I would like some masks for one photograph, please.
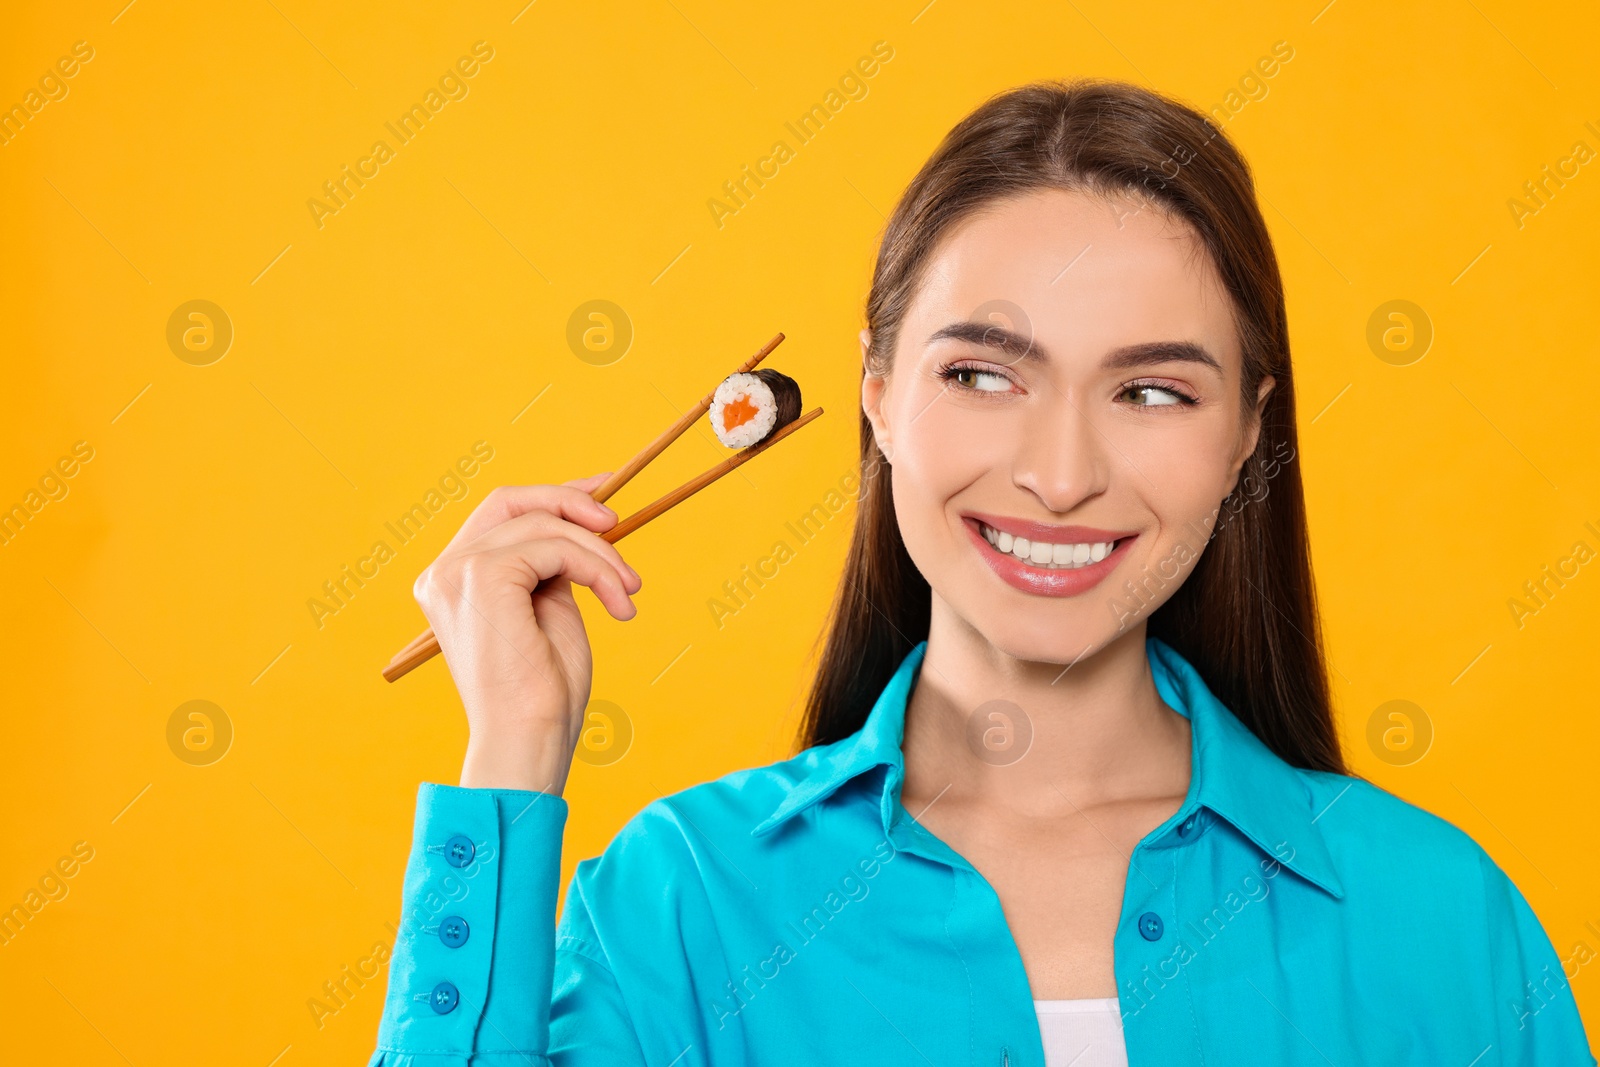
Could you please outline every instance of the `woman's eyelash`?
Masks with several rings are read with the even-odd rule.
[[[1175,404],[1135,405],[1152,407],[1167,406],[1196,406],[1200,399],[1167,381],[1159,380],[1137,380],[1125,383],[1119,388],[1116,395],[1121,397],[1137,390],[1149,390],[1162,392],[1174,398]],[[938,372],[938,378],[945,383],[956,383],[958,388],[971,393],[1001,393],[1006,391],[982,389],[957,382],[957,376],[963,373],[984,374],[1010,381],[1009,375],[984,365],[963,361],[956,361],[942,366]]]
[[[963,361],[958,361],[941,366],[937,374],[938,378],[945,383],[957,382],[957,387],[973,393],[1001,392],[998,390],[987,390],[968,385],[962,385],[956,381],[957,376],[963,372],[990,375],[1009,381],[1009,377],[1002,372],[986,366]]]
[[[1178,406],[1193,406],[1199,403],[1199,398],[1177,387],[1169,382],[1158,380],[1139,380],[1123,384],[1119,389],[1117,395],[1124,396],[1131,392],[1145,389],[1159,391],[1170,395],[1176,399]],[[1140,405],[1144,406],[1169,406],[1167,405]]]

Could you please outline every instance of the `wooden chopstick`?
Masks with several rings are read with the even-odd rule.
[[[598,502],[603,503],[637,474],[657,455],[680,436],[703,415],[708,411],[715,394],[715,388],[689,411],[592,492],[591,496]],[[762,362],[786,337],[780,331],[754,355],[732,373],[748,372]],[[391,667],[402,662],[433,638],[432,628],[424,631],[393,656],[390,662]]]
[[[789,435],[822,414],[823,409],[819,407],[803,414],[758,443],[740,450],[719,464],[631,515],[600,536],[611,544],[642,526]]]
[[[823,413],[820,406],[800,416],[762,441],[741,450],[719,464],[643,508],[600,535],[606,541],[613,544],[688,498],[700,490],[791,434]],[[385,680],[393,682],[440,652],[437,638],[430,629],[394,658],[382,673]]]
[[[391,664],[397,663],[421,646],[432,636],[433,632],[430,628],[411,641],[390,660]]]

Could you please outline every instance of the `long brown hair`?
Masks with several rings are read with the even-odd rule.
[[[1243,355],[1241,404],[1252,413],[1259,384],[1267,373],[1277,380],[1262,411],[1261,433],[1204,551],[1188,578],[1149,619],[1147,634],[1161,638],[1193,664],[1214,694],[1265,744],[1292,766],[1344,773],[1321,643],[1297,447],[1293,380],[1282,282],[1270,236],[1257,204],[1249,168],[1237,149],[1206,116],[1162,95],[1126,83],[1086,80],[1035,83],[994,96],[956,125],[910,183],[882,234],[865,314],[871,339],[866,361],[875,373],[887,373],[900,327],[930,254],[950,228],[986,202],[1036,189],[1138,194],[1194,228],[1233,299]],[[799,735],[802,747],[839,740],[858,730],[901,659],[929,634],[931,589],[905,549],[893,508],[889,471],[864,412],[860,416],[860,495],[852,540]]]

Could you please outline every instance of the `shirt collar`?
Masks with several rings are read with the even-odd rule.
[[[1164,642],[1150,636],[1145,645],[1154,681],[1164,702],[1191,721],[1192,771],[1188,796],[1163,829],[1169,829],[1203,807],[1219,815],[1272,858],[1338,899],[1345,893],[1311,809],[1312,797],[1299,772],[1270,750],[1213,695],[1190,663]],[[812,805],[826,799],[847,782],[880,765],[892,768],[884,780],[884,789],[896,787],[903,776],[903,730],[907,703],[926,649],[925,639],[908,652],[878,697],[862,728],[852,736],[811,751],[802,765],[802,776],[773,812],[751,832],[762,836]]]

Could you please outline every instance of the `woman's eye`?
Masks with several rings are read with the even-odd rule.
[[[1147,384],[1129,386],[1124,389],[1121,395],[1137,406],[1163,406],[1185,404],[1192,404],[1193,400],[1169,388]]]
[[[999,373],[971,367],[954,367],[945,372],[944,377],[948,380],[956,380],[962,387],[976,391],[997,392],[1007,391],[1010,387],[1010,382],[1007,377]]]

